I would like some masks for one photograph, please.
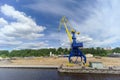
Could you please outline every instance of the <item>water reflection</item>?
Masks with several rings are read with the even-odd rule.
[[[72,74],[68,73],[70,74],[66,73],[59,73],[59,76],[61,76],[62,80],[120,80],[120,73],[119,75],[115,75],[111,74],[113,75],[109,74]]]
[[[66,74],[57,72],[57,70],[55,69],[1,69],[0,67],[0,80],[120,80],[120,75],[106,75],[104,74],[105,75],[97,74]]]

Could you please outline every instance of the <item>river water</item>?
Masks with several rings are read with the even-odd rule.
[[[8,68],[7,70],[7,68],[3,68],[3,70],[1,67],[0,72],[0,80],[120,80],[120,75],[107,75],[103,74],[105,75],[97,74],[65,74],[57,72],[57,70],[55,69],[12,69]]]

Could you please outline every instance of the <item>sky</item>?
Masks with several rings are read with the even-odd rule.
[[[60,32],[58,32],[58,27],[62,16],[66,16],[69,21],[74,29],[79,32],[80,32],[80,35],[76,35],[77,39],[77,42],[83,42],[83,44],[85,48],[94,47],[102,47],[104,48],[109,47],[113,48],[118,47],[120,47],[120,29],[119,31],[120,25],[120,0],[0,0],[0,50],[4,50],[25,49],[36,49],[47,48],[70,47],[70,42],[65,31],[64,27],[62,28]]]

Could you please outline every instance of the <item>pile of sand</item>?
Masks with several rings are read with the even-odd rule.
[[[11,64],[13,62],[10,60],[5,60],[7,59],[3,60],[0,60],[0,64]]]

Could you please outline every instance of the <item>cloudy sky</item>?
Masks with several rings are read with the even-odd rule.
[[[0,0],[0,50],[7,49],[5,50],[22,49],[34,49],[47,48],[56,47],[54,48],[63,47],[69,47],[70,43],[65,32],[64,28],[62,28],[61,32],[58,32],[58,28],[60,20],[62,16],[66,16],[71,24],[73,28],[74,28],[82,34],[78,35],[77,36],[77,41],[79,42],[83,42],[85,48],[86,47],[112,47],[112,48],[116,47],[120,47],[120,0]]]

